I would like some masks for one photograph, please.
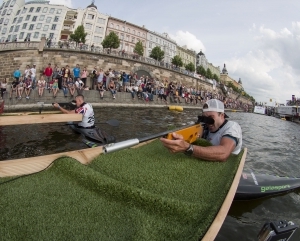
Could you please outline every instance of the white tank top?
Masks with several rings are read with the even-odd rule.
[[[83,106],[80,107],[75,110],[75,113],[79,113],[83,115],[83,117],[82,122],[78,123],[79,126],[85,127],[89,127],[93,126],[95,122],[94,113],[92,106],[90,104],[84,103]]]
[[[240,125],[237,123],[232,121],[228,121],[224,126],[217,131],[213,133],[209,132],[209,133],[206,139],[211,142],[214,146],[220,145],[220,144],[222,137],[226,136],[229,138],[233,138],[231,139],[236,140],[236,146],[234,150],[233,149],[232,154],[239,154],[240,151],[242,146],[242,131]]]

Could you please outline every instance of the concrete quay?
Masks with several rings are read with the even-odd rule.
[[[163,101],[159,99],[157,95],[154,95],[153,101],[146,101],[142,99],[138,99],[136,95],[133,100],[130,93],[126,92],[117,92],[115,100],[112,97],[112,95],[109,90],[104,92],[104,98],[100,99],[99,91],[94,90],[87,90],[82,92],[85,98],[85,102],[90,103],[95,107],[104,107],[108,106],[113,107],[131,107],[154,108],[167,108],[171,105],[180,106],[187,109],[202,109],[202,104],[198,103],[197,105],[184,103],[184,99],[181,99],[182,103],[174,103],[170,102],[170,97],[167,98],[168,102],[167,104]],[[53,97],[53,93],[45,90],[42,97],[38,97],[38,90],[36,89],[31,92],[29,99],[26,99],[24,93],[21,100],[17,99],[14,94],[10,100],[9,96],[9,92],[5,92],[3,100],[5,101],[5,107],[4,105],[5,112],[10,112],[26,110],[26,111],[33,110],[38,110],[42,108],[44,110],[54,110],[54,107],[52,105],[53,102],[62,103],[67,103],[71,102],[75,98],[70,96],[69,92],[65,98],[61,89],[55,98]],[[77,94],[75,91],[75,97]]]

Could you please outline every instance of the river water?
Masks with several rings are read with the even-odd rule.
[[[248,113],[229,112],[230,119],[240,123],[243,133],[243,146],[247,148],[248,152],[244,169],[266,174],[285,176],[300,176],[300,130],[300,125],[272,117]],[[234,201],[223,225],[216,239],[217,241],[248,240],[257,240],[257,235],[266,220],[290,220],[300,226],[300,190],[286,194],[252,201]],[[79,135],[72,133],[69,127],[63,124],[35,124],[31,125],[8,126],[0,127],[0,161],[5,160],[49,154],[66,151],[86,148]],[[120,127],[113,127],[106,124],[97,124],[115,137],[119,141],[137,137],[143,137],[177,127],[184,126],[196,120],[201,111],[186,109],[182,112],[175,112],[160,108],[130,108],[107,107],[95,109],[96,121],[104,122],[110,119],[116,119],[120,121]],[[300,240],[300,230],[297,230],[290,241]]]

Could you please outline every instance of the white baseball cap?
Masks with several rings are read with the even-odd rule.
[[[224,111],[224,106],[223,102],[219,101],[221,100],[213,99],[208,100],[204,105],[203,108],[203,112],[207,112],[212,111],[216,112],[224,113],[224,114],[225,118],[229,118]]]

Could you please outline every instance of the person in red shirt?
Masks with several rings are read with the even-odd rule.
[[[44,71],[45,79],[47,83],[47,87],[49,90],[49,83],[52,79],[52,75],[53,71],[51,66],[51,62],[50,64],[49,62],[48,67],[46,67]]]

